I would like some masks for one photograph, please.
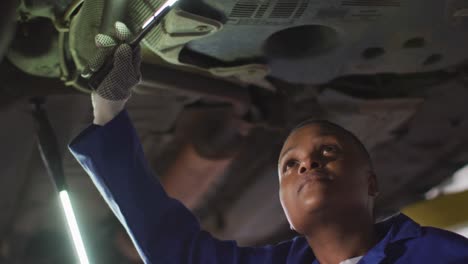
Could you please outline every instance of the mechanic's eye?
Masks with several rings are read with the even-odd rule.
[[[286,171],[294,167],[298,164],[298,161],[296,160],[289,160],[285,163],[284,168],[283,172],[284,171]]]
[[[324,156],[329,157],[337,155],[339,152],[339,148],[337,146],[333,145],[326,145],[322,147],[322,153]]]

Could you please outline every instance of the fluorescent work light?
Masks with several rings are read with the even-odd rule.
[[[79,258],[80,264],[89,264],[89,262],[82,239],[74,213],[70,199],[67,191],[63,190],[64,191],[60,191],[60,198],[65,214],[69,229],[70,229],[74,245]]]

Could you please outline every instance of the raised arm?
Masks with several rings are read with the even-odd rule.
[[[250,248],[239,248],[234,241],[220,241],[213,238],[206,232],[202,231],[198,222],[194,215],[178,201],[169,197],[147,164],[139,139],[126,111],[122,110],[130,94],[130,88],[139,81],[139,65],[139,54],[132,54],[124,44],[116,47],[114,68],[93,96],[95,123],[83,131],[70,145],[70,150],[92,179],[94,183],[114,213],[126,229],[145,263],[205,264],[216,263],[275,263],[272,258],[279,262],[289,248],[288,243],[274,249],[270,247],[256,249]],[[123,72],[131,72],[130,76],[121,76]],[[123,78],[125,81],[115,81]],[[120,67],[127,67],[124,71]]]
[[[201,254],[196,250],[207,251],[208,256],[215,256],[214,248],[210,248],[211,237],[201,231],[196,218],[181,203],[176,200],[169,198],[151,171],[146,161],[138,138],[125,110],[104,126],[92,125],[82,132],[70,145],[70,149],[75,157],[91,177],[96,186],[114,213],[125,227],[137,247],[140,254],[146,263],[194,263],[190,256]],[[226,256],[235,254],[236,247],[233,243],[227,242],[218,249],[225,252],[218,252]],[[197,244],[207,244],[197,249]]]

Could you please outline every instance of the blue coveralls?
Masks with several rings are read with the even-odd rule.
[[[146,162],[139,139],[125,109],[116,117],[104,126],[92,125],[83,131],[70,145],[70,150],[91,177],[96,186],[110,207],[129,233],[145,263],[206,264],[231,264],[238,263],[255,264],[270,263],[307,264],[318,263],[304,237],[297,237],[292,240],[275,245],[255,248],[237,246],[235,241],[221,241],[214,238],[208,233],[201,230],[198,222],[194,215],[178,201],[167,196],[162,187]],[[404,215],[401,214],[376,226],[382,236],[381,241],[363,257],[359,263],[468,263],[468,240],[458,235],[438,229],[420,226]]]

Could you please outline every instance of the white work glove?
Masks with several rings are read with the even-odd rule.
[[[134,52],[126,42],[131,41],[132,34],[126,25],[121,22],[116,22],[114,36],[99,34],[95,36],[95,43],[98,49],[97,54],[89,61],[88,66],[81,75],[86,78],[91,77],[93,73],[99,70],[99,69],[113,53],[114,59],[113,68],[107,75],[97,89],[92,94],[92,98],[94,118],[93,124],[103,125],[113,119],[116,115],[122,111],[125,106],[126,101],[131,97],[131,88],[139,83],[141,76],[140,71],[141,57],[139,47]]]

